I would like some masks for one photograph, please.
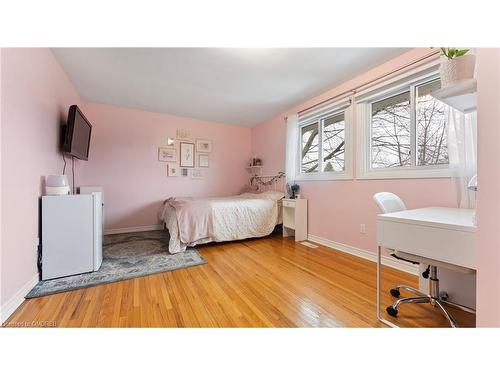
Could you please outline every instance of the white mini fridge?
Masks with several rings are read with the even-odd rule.
[[[42,272],[42,280],[52,279],[72,275],[94,271],[98,270],[102,262],[102,243],[103,239],[102,218],[102,202],[101,193],[97,192],[92,194],[47,196],[42,196],[42,250],[42,262],[41,266]]]

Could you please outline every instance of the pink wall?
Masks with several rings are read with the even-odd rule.
[[[262,173],[265,174],[274,174],[280,171],[285,172],[286,129],[285,118],[285,113],[283,113],[252,128],[252,154],[262,159],[263,164]]]
[[[477,326],[482,327],[500,327],[500,230],[500,152],[498,146],[500,142],[500,49],[490,49],[484,48],[478,50],[478,172],[479,190],[477,196],[477,221],[478,227],[476,248],[478,269],[477,282]]]
[[[250,177],[244,167],[251,156],[251,129],[168,115],[93,103],[83,103],[83,111],[93,126],[93,130],[89,162],[76,162],[76,186],[87,185],[98,185],[104,187],[106,228],[111,229],[153,225],[158,223],[157,213],[162,201],[171,196],[216,196],[237,194]],[[213,148],[209,168],[201,168],[205,173],[205,180],[193,180],[189,177],[166,177],[166,163],[158,161],[158,146],[166,146],[167,137],[175,137],[177,129],[190,130],[192,140],[197,138],[213,140]]]
[[[41,194],[41,180],[44,175],[60,173],[62,166],[62,160],[59,151],[59,133],[61,125],[65,122],[69,105],[80,102],[79,96],[59,64],[49,49],[3,49],[1,56],[1,98],[2,116],[1,120],[2,134],[1,142],[2,196],[2,224],[1,301],[2,305],[27,283],[37,275],[36,258],[36,240],[38,236],[38,199]]]
[[[357,180],[335,181],[303,181],[299,182],[303,196],[309,199],[309,233],[318,236],[347,245],[367,250],[376,251],[376,231],[375,220],[378,210],[372,199],[373,194],[379,191],[391,191],[401,196],[409,208],[435,205],[446,206],[454,206],[456,201],[450,179],[403,179],[399,180]],[[351,89],[358,85],[380,76],[389,71],[428,53],[429,49],[415,49],[371,70],[320,95],[296,106],[252,129],[252,153],[262,158],[264,165],[264,173],[272,174],[285,168],[285,147],[286,129],[284,116],[295,113],[316,103]],[[366,225],[366,234],[359,234],[360,223]]]

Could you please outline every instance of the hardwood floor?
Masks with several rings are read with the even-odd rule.
[[[38,298],[25,301],[9,320],[7,326],[107,327],[386,327],[376,319],[375,305],[376,267],[375,263],[324,247],[312,249],[296,243],[291,239],[272,236],[267,238],[201,246],[197,248],[208,263],[204,265]],[[408,327],[447,327],[448,323],[436,309],[429,305],[402,305],[397,325]],[[396,284],[401,283],[417,286],[417,277],[384,266],[383,275],[383,309],[394,300],[387,291]],[[462,327],[474,326],[475,316],[455,310],[450,310]]]

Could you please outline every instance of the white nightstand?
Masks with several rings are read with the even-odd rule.
[[[302,241],[307,240],[307,207],[308,203],[307,199],[283,199],[282,202],[283,230],[283,237],[295,236],[295,241]]]

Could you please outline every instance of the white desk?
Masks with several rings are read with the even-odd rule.
[[[377,222],[378,261],[377,266],[377,317],[383,322],[391,326],[396,326],[380,316],[381,248],[397,249],[407,253],[470,269],[476,269],[474,241],[476,229],[473,222],[474,210],[466,209],[435,207],[430,207],[378,215]]]

